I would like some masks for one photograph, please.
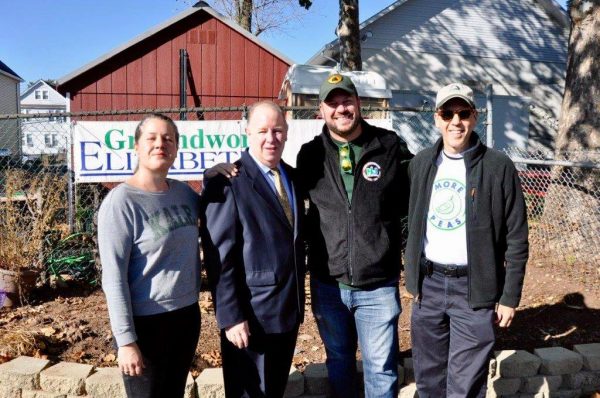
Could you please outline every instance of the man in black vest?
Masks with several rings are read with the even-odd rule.
[[[407,161],[412,157],[405,144],[394,132],[370,125],[361,117],[360,102],[356,88],[348,76],[333,74],[320,87],[320,111],[325,123],[321,134],[302,146],[297,159],[297,172],[302,190],[308,193],[309,203],[306,232],[308,243],[308,265],[311,275],[311,304],[326,351],[329,379],[335,396],[341,398],[358,397],[356,374],[356,343],[360,344],[364,372],[365,398],[397,397],[398,318],[401,310],[398,289],[398,284],[401,266],[401,219],[406,216],[408,198]]]

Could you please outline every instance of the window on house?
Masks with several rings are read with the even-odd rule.
[[[43,99],[48,99],[48,91],[46,90],[45,89],[42,93]]]
[[[45,146],[49,148],[53,148],[56,147],[57,142],[57,135],[55,134],[50,134],[48,133],[44,135],[45,145]]]
[[[26,137],[26,143],[28,147],[33,147],[33,138],[32,134],[27,134]]]
[[[40,90],[35,90],[35,99],[41,99],[41,94]]]

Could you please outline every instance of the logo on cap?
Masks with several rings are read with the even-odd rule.
[[[334,74],[329,77],[327,81],[331,84],[336,84],[342,81],[343,80],[343,76],[339,74]]]
[[[378,180],[381,176],[381,168],[377,163],[373,162],[369,162],[364,165],[364,166],[362,170],[362,174],[365,179],[372,182]]]

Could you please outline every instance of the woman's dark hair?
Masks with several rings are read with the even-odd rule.
[[[165,121],[173,132],[175,133],[175,138],[177,145],[179,141],[179,134],[177,126],[171,118],[165,115],[157,113],[152,113],[145,116],[139,123],[136,128],[134,138],[136,143],[138,142],[140,137],[142,133],[142,128],[146,121],[150,119],[157,119]]]

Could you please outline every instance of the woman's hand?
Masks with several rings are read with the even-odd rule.
[[[142,375],[145,365],[143,361],[142,355],[137,343],[134,342],[129,344],[119,347],[118,352],[118,362],[119,368],[123,374],[131,376],[138,376]]]

